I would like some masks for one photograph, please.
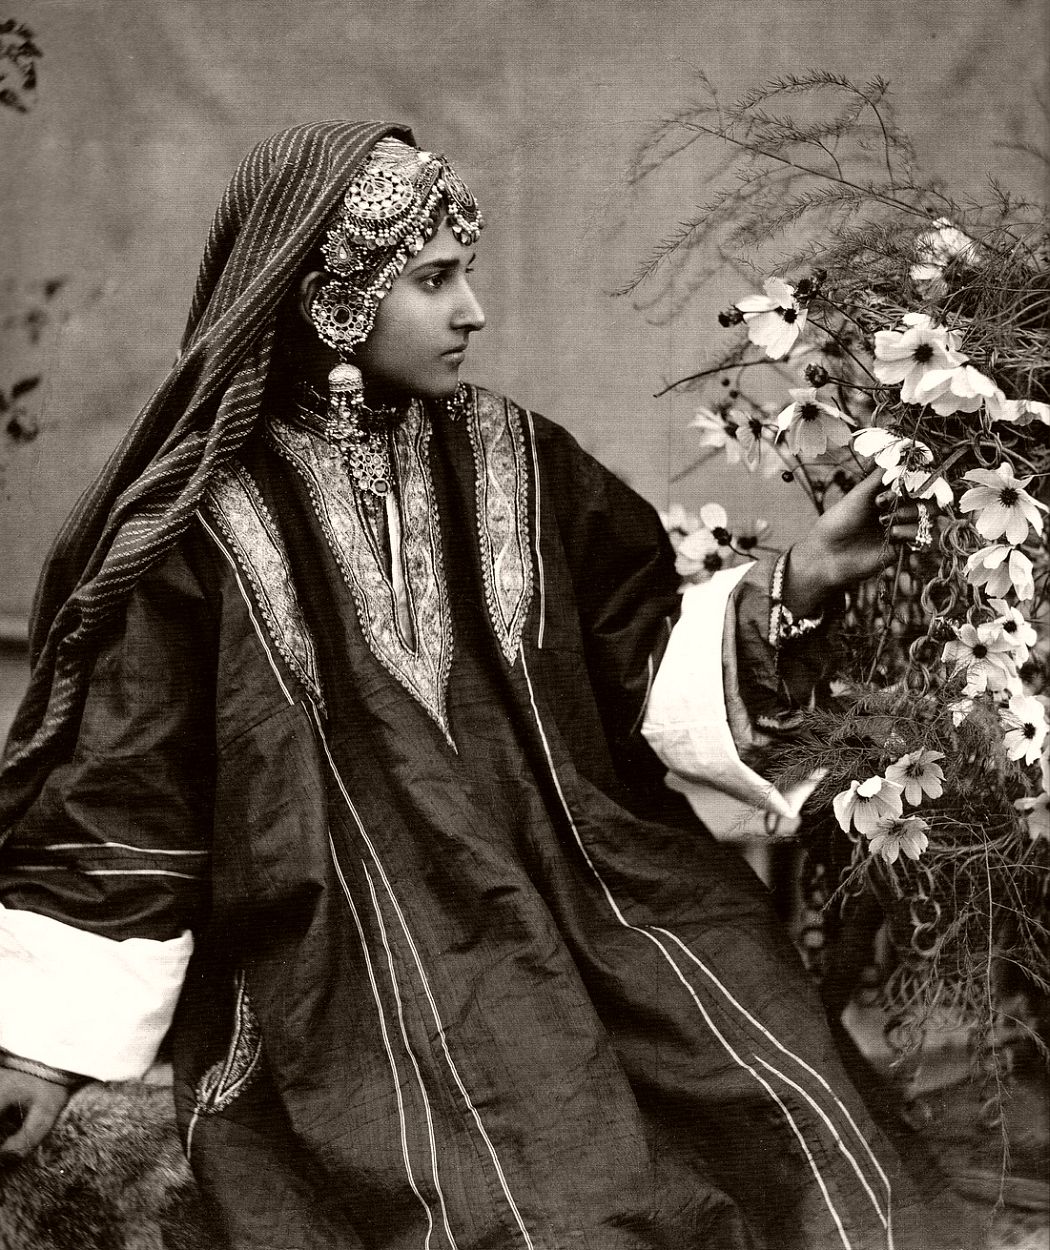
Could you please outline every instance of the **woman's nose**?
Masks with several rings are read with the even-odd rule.
[[[476,331],[482,329],[486,322],[484,311],[469,284],[465,284],[464,298],[457,312],[456,327]]]

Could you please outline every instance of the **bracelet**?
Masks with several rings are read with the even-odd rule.
[[[795,617],[782,601],[783,587],[789,551],[781,554],[774,565],[770,587],[770,615],[768,640],[771,647],[776,648],[786,642],[795,640],[818,629],[824,622],[825,616],[823,610],[815,617]]]
[[[74,1089],[88,1083],[90,1078],[14,1054],[0,1048],[0,1068],[17,1071],[69,1089]]]

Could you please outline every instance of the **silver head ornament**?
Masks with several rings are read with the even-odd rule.
[[[418,254],[446,218],[456,238],[468,247],[477,241],[484,222],[475,198],[443,156],[418,149],[389,136],[379,142],[349,184],[322,246],[327,270],[333,275],[314,299],[310,314],[322,340],[345,357],[371,333],[379,304],[412,255]]]

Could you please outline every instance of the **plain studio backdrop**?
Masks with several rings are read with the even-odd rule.
[[[310,119],[380,117],[410,123],[421,145],[446,152],[479,197],[488,218],[475,279],[490,322],[473,346],[465,374],[561,421],[593,452],[659,506],[722,500],[735,520],[760,515],[775,522],[773,541],[789,541],[805,514],[798,490],[714,465],[672,489],[669,479],[695,455],[692,395],[654,396],[664,382],[689,372],[725,340],[714,313],[749,289],[743,278],[707,291],[679,317],[664,324],[612,294],[658,240],[702,201],[718,148],[700,144],[632,195],[623,176],[630,154],[654,122],[695,95],[700,70],[727,100],[762,81],[812,68],[890,80],[899,121],[915,138],[919,162],[956,194],[979,193],[991,174],[1023,194],[1042,194],[1046,169],[1015,145],[1046,146],[1046,11],[1041,0],[864,0],[850,4],[810,0],[576,0],[470,0],[11,0],[3,14],[29,25],[42,52],[38,89],[27,113],[1,108],[0,390],[29,375],[43,380],[26,398],[24,417],[39,435],[20,441],[0,422],[0,619],[8,641],[0,671],[0,726],[24,681],[24,629],[38,570],[61,520],[162,377],[175,354],[210,217],[233,168],[246,149],[271,131]],[[31,343],[20,320],[41,303],[48,314]]]

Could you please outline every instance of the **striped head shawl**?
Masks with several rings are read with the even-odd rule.
[[[45,564],[33,607],[30,637],[32,672],[0,765],[0,837],[32,802],[51,769],[69,755],[77,733],[92,666],[107,625],[118,618],[136,581],[171,550],[189,526],[213,475],[232,459],[256,424],[273,357],[278,306],[321,240],[350,182],[377,143],[392,133],[412,143],[410,131],[384,122],[353,123],[334,121],[301,125],[266,138],[246,156],[231,179],[215,215],[201,263],[179,359],[66,521]]]

